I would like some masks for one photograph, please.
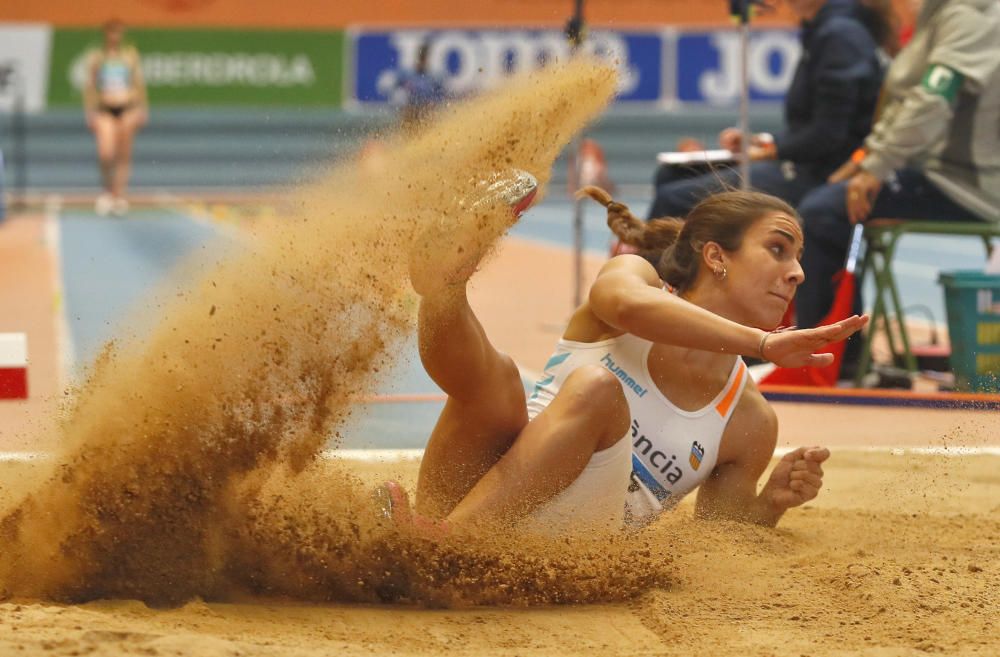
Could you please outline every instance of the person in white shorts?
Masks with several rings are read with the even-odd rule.
[[[474,249],[455,248],[456,259],[414,251],[410,264],[411,282],[420,296],[419,347],[424,368],[449,397],[424,451],[413,509],[399,484],[387,483],[375,491],[385,514],[398,524],[413,523],[437,532],[499,526],[554,533],[608,529],[644,523],[700,484],[697,513],[774,525],[786,510],[814,498],[822,485],[822,463],[830,453],[821,447],[800,448],[783,457],[758,493],[757,487],[777,444],[776,415],[748,377],[740,355],[764,358],[784,367],[825,366],[832,356],[814,352],[863,328],[868,318],[857,316],[816,329],[775,331],[804,276],[799,263],[803,239],[795,211],[778,198],[751,192],[725,192],[702,201],[683,222],[672,219],[643,223],[601,191],[591,187],[588,192],[609,207],[609,225],[622,241],[637,246],[641,254],[616,256],[602,268],[584,304],[576,310],[528,403],[516,365],[490,343],[467,301],[466,284],[481,255]],[[490,189],[519,215],[534,198],[536,182],[530,174],[515,171]]]

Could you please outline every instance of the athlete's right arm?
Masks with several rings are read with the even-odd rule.
[[[685,348],[765,358],[783,367],[824,366],[832,362],[832,354],[815,354],[829,343],[844,339],[867,324],[867,317],[852,317],[828,326],[769,334],[760,329],[733,322],[665,291],[655,269],[643,258],[633,255],[622,255],[614,258],[604,265],[590,291],[589,309],[603,322],[616,329],[656,343],[676,345]]]
[[[672,294],[665,292],[656,270],[644,259],[635,255],[622,255],[614,258],[604,265],[590,291],[589,300],[590,309],[602,321],[615,328],[654,342],[710,351],[756,356],[764,331],[730,321]]]

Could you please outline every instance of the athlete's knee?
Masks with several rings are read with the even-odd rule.
[[[568,377],[559,394],[564,396],[563,410],[569,418],[582,423],[597,436],[596,450],[604,449],[610,446],[627,433],[631,417],[629,406],[620,382],[614,375],[604,368],[596,365],[592,365],[577,369]]]
[[[580,408],[574,409],[584,413],[607,413],[608,409],[623,404],[627,404],[620,382],[613,374],[603,367],[596,365],[589,365],[574,370],[567,378],[561,390],[568,397],[567,402]]]
[[[528,421],[525,392],[516,363],[508,355],[500,353],[481,382],[478,391],[471,391],[472,396],[462,401],[479,409],[478,414],[481,424],[493,432],[507,433],[520,431]],[[461,399],[459,395],[452,395],[455,399]]]
[[[99,147],[97,152],[99,164],[103,166],[112,166],[115,162],[115,149],[106,145],[105,147]]]
[[[506,415],[521,415],[526,414],[526,403],[524,386],[522,382],[519,368],[511,357],[503,353],[498,353],[498,358],[495,367],[497,371],[493,379],[497,384],[500,401],[509,408]]]

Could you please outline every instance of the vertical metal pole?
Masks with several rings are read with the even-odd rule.
[[[15,68],[13,75],[14,93],[14,100],[11,123],[12,141],[12,161],[14,169],[14,178],[12,186],[12,200],[11,207],[12,211],[24,210],[26,206],[27,168],[28,163],[26,143],[26,119],[24,81],[19,69]]]
[[[571,176],[573,195],[573,220],[572,224],[573,240],[573,274],[574,278],[573,289],[573,310],[582,305],[583,285],[584,207],[582,200],[576,197],[581,185],[582,161],[582,136],[577,136],[572,142],[570,152],[574,153],[574,161],[572,170],[567,172]],[[571,52],[575,56],[583,41],[584,33],[583,0],[575,0],[574,13],[567,26],[567,35],[571,44]]]
[[[739,164],[742,191],[750,188],[750,162],[748,153],[751,136],[749,124],[749,103],[750,97],[748,64],[750,31],[749,23],[750,11],[750,0],[740,0],[740,76],[741,82],[739,112],[739,128],[741,135],[741,146]]]

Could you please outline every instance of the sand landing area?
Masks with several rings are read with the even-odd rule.
[[[897,454],[838,450],[828,463],[825,489],[814,503],[789,512],[777,529],[692,521],[688,503],[667,516],[654,529],[655,547],[672,560],[673,584],[645,591],[635,599],[615,604],[518,608],[479,607],[436,609],[401,606],[318,604],[269,599],[195,601],[170,609],[152,609],[134,600],[97,601],[75,607],[19,599],[0,602],[0,655],[485,655],[807,655],[812,656],[997,655],[1000,644],[1000,456]],[[31,485],[41,469],[37,464],[9,462],[0,469],[0,502],[4,507]],[[385,473],[415,478],[416,462],[403,465],[356,465],[364,480],[373,480]]]

